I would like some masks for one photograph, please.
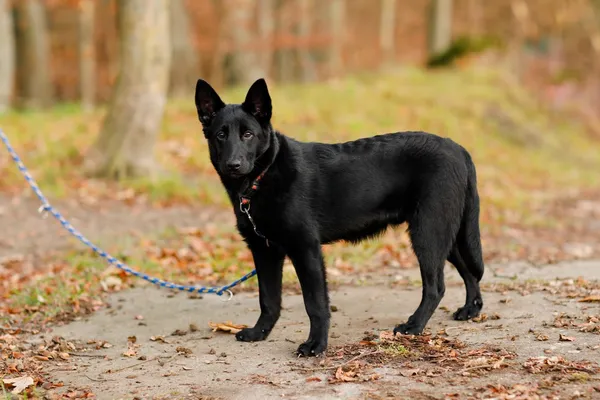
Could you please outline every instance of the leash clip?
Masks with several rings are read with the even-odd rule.
[[[42,219],[46,219],[48,216],[48,211],[50,207],[49,204],[44,204],[38,208],[38,213],[42,214]]]
[[[250,210],[250,199],[241,196],[240,201],[240,211],[245,214],[252,225],[254,230],[255,234],[265,240],[267,247],[269,247],[269,240],[262,234],[258,231],[256,224],[251,215],[249,212]]]
[[[233,297],[233,294],[231,290],[227,289],[228,290],[224,291],[228,293],[228,296],[225,298],[222,297],[221,300],[222,302],[226,302],[230,301]]]

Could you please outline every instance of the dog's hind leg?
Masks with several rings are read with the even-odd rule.
[[[259,288],[259,300],[261,312],[259,317],[254,327],[250,328],[245,328],[236,334],[236,339],[240,341],[250,342],[263,340],[267,338],[280,316],[282,291],[282,272],[285,253],[279,248],[274,245],[267,247],[265,243],[261,240],[249,241],[249,246],[253,256],[258,278]]]
[[[441,221],[433,215],[440,215],[435,213],[431,215],[420,213],[417,218],[409,223],[409,231],[414,251],[419,263],[423,286],[421,302],[414,314],[409,317],[408,321],[395,327],[394,333],[411,334],[420,334],[438,306],[445,292],[444,275],[444,265],[454,237],[452,224]]]
[[[466,320],[478,316],[482,308],[483,303],[478,280],[471,272],[465,263],[459,251],[457,246],[455,246],[448,257],[448,261],[454,265],[465,283],[466,291],[466,301],[464,306],[459,308],[453,315],[454,320]]]
[[[465,305],[457,310],[453,315],[454,319],[459,320],[466,320],[478,315],[483,307],[483,303],[479,285],[484,273],[484,267],[479,225],[479,198],[476,185],[476,181],[474,165],[470,161],[469,168],[470,174],[466,192],[465,205],[460,228],[457,234],[455,246],[449,255],[448,259],[457,269],[465,283],[467,295]]]

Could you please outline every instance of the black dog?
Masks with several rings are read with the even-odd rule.
[[[464,320],[477,316],[483,305],[479,285],[484,272],[479,227],[479,204],[475,167],[469,154],[464,148],[449,139],[422,132],[390,133],[339,144],[304,143],[282,135],[271,127],[272,104],[265,80],[259,79],[250,87],[243,105],[226,105],[206,81],[198,79],[195,95],[197,111],[209,146],[210,158],[232,202],[237,220],[237,227],[252,253],[258,275],[261,313],[254,327],[244,329],[235,335],[239,341],[260,341],[267,337],[280,316],[282,284],[282,265],[287,254],[297,271],[310,324],[309,339],[298,347],[299,355],[318,355],[327,348],[330,314],[325,267],[320,245],[342,240],[355,242],[378,235],[388,227],[407,222],[413,249],[419,262],[423,286],[421,303],[406,323],[397,326],[394,331],[403,334],[420,334],[444,295],[445,287],[443,269],[446,259],[455,266],[466,284],[466,304],[454,313],[454,319]]]

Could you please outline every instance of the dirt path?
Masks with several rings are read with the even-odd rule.
[[[201,226],[208,221],[215,223],[222,222],[233,224],[233,214],[217,208],[208,206],[195,207],[175,206],[164,208],[154,208],[146,205],[140,207],[128,205],[118,201],[110,200],[94,206],[72,201],[52,201],[53,206],[70,222],[93,242],[109,242],[112,246],[133,233],[158,234],[169,228],[192,226]],[[0,193],[0,258],[18,254],[32,256],[44,254],[50,251],[63,251],[75,246],[76,240],[51,217],[49,221],[43,220],[37,211],[40,205],[38,198],[8,197]]]
[[[183,294],[175,295],[152,287],[140,288],[116,294],[110,297],[111,307],[87,318],[56,329],[46,337],[57,335],[91,348],[97,343],[109,342],[112,347],[77,353],[70,360],[55,364],[50,371],[50,381],[63,381],[67,387],[91,390],[100,399],[195,398],[244,399],[289,398],[298,399],[413,398],[442,399],[452,394],[459,398],[481,395],[473,398],[534,398],[530,397],[485,397],[489,385],[501,385],[518,391],[537,390],[560,394],[562,398],[600,398],[600,383],[596,375],[579,372],[564,375],[569,379],[557,381],[559,375],[530,374],[523,366],[530,357],[559,356],[555,361],[563,369],[565,363],[600,359],[600,332],[588,333],[572,327],[556,328],[551,325],[559,313],[567,313],[571,319],[583,319],[585,315],[600,315],[599,303],[585,303],[547,291],[527,290],[499,292],[491,289],[484,292],[485,312],[489,319],[481,323],[452,321],[449,312],[463,304],[464,290],[456,272],[448,268],[446,295],[427,328],[434,334],[445,328],[446,340],[458,339],[467,345],[466,350],[456,350],[468,356],[468,350],[487,346],[497,352],[515,352],[516,359],[499,360],[499,364],[508,366],[478,373],[480,357],[472,356],[469,367],[435,376],[436,368],[444,368],[438,359],[397,358],[382,364],[374,363],[372,372],[380,378],[371,382],[348,382],[331,384],[327,380],[334,376],[336,368],[350,358],[337,355],[345,349],[357,345],[366,335],[388,330],[409,316],[420,300],[420,288],[416,286],[394,288],[376,278],[365,287],[343,286],[331,293],[332,304],[339,310],[333,313],[329,355],[326,359],[334,368],[322,369],[315,359],[296,359],[294,351],[307,335],[308,323],[301,297],[296,294],[285,295],[282,318],[266,342],[249,344],[236,342],[233,335],[209,330],[208,321],[229,321],[252,325],[258,315],[258,298],[253,294],[238,294],[228,303],[215,296],[193,299]],[[584,277],[588,280],[600,280],[600,262],[577,262],[543,267],[532,267],[526,264],[510,264],[497,269],[507,276],[518,275],[518,281],[492,277],[489,269],[484,281],[488,284],[499,283],[519,284],[527,280]],[[130,358],[122,354],[128,350],[128,336],[137,339]],[[418,270],[403,271],[415,278]],[[163,335],[167,343],[153,339]],[[375,351],[368,346],[358,352]],[[198,326],[193,332],[189,330],[190,324]],[[179,329],[183,335],[171,335]],[[568,339],[559,340],[561,334]]]

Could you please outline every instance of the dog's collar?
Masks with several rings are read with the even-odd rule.
[[[258,177],[253,180],[251,185],[240,195],[240,206],[244,212],[243,207],[245,206],[249,207],[251,197],[257,192],[259,188],[260,182],[269,169],[270,165],[269,164],[258,176]]]
[[[244,191],[242,195],[240,195],[240,204],[239,202],[240,211],[246,215],[251,223],[256,234],[258,236],[262,238],[266,241],[267,247],[269,246],[269,240],[262,234],[258,230],[255,222],[250,214],[250,200],[253,195],[257,192],[261,180],[269,169],[270,165],[269,165],[255,178],[250,187]]]

